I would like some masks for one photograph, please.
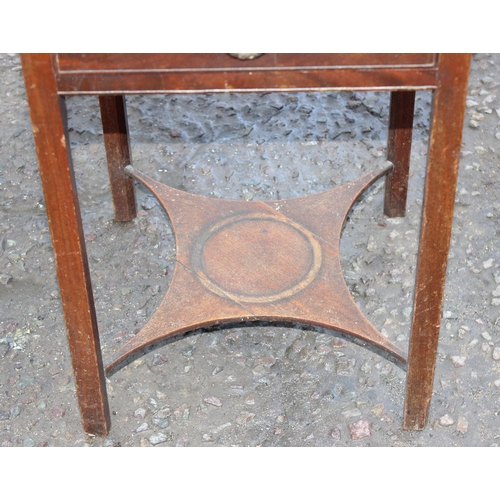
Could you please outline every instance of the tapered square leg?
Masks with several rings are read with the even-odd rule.
[[[114,217],[116,221],[130,221],[136,217],[136,205],[133,180],[124,173],[124,167],[131,164],[131,159],[125,100],[124,95],[112,96],[104,95],[99,97],[104,138],[114,210]]]
[[[51,66],[51,58],[49,54],[33,55],[22,55],[22,63],[34,134],[47,213],[52,239],[61,297],[83,427],[86,433],[107,435],[110,425],[110,418],[96,317],[79,205],[69,146],[64,100],[57,93],[56,83]]]
[[[394,170],[386,177],[384,208],[384,213],[389,217],[404,217],[406,212],[406,204],[408,187],[409,169],[411,150],[415,95],[415,91],[398,91],[391,93],[389,129],[388,138],[388,155],[387,159],[394,164]]]
[[[404,429],[423,429],[427,422],[430,402],[432,393],[448,255],[450,244],[456,185],[457,180],[470,60],[470,56],[466,54],[440,54],[438,81],[438,86],[434,93],[432,118],[422,216],[422,221],[415,291],[413,319],[408,358],[408,369],[404,418]]]

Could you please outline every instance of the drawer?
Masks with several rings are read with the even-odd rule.
[[[314,90],[360,90],[377,89],[394,90],[406,88],[423,89],[433,89],[436,82],[437,56],[433,54],[329,54],[325,53],[307,54],[263,54],[253,59],[242,60],[227,53],[203,54],[57,54],[52,57],[59,90],[60,95],[109,93],[116,94],[204,92],[300,91]]]
[[[346,53],[338,54],[319,53],[313,54],[263,54],[253,59],[241,60],[229,54],[220,53],[210,54],[57,54],[57,68],[59,73],[78,72],[92,72],[96,73],[114,71],[122,72],[145,71],[212,71],[249,70],[293,69],[302,70],[309,68],[322,69],[345,68],[376,68],[427,67],[435,65],[436,59],[435,54],[350,54]]]

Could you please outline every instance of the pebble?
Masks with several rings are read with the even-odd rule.
[[[371,435],[369,422],[366,420],[361,420],[349,425],[351,439],[355,440],[359,440],[370,436]]]
[[[357,408],[353,408],[355,409],[344,410],[342,413],[343,416],[348,419],[349,418],[351,418],[356,417],[361,415],[361,411]]]
[[[439,425],[441,425],[443,427],[448,427],[453,425],[454,424],[454,420],[453,419],[449,414],[446,414],[440,418],[439,421]]]
[[[334,428],[330,431],[329,436],[330,438],[336,441],[339,441],[341,438],[341,432],[339,428]]]
[[[62,405],[56,405],[51,408],[51,409],[49,413],[48,418],[52,420],[58,419],[64,417],[64,416],[66,412],[66,408]]]
[[[239,425],[243,425],[255,417],[255,413],[248,412],[246,411],[242,411],[236,419],[236,423]]]
[[[209,398],[205,398],[204,401],[205,403],[216,407],[221,407],[222,405],[222,403],[219,398],[215,397],[207,397]]]
[[[169,425],[169,419],[167,418],[153,418],[152,421],[152,423],[161,429],[164,429],[168,427]]]
[[[148,424],[145,422],[144,422],[136,429],[136,433],[139,433],[147,430],[148,428]]]
[[[23,441],[23,446],[26,447],[33,447],[37,444],[35,442],[32,438],[28,437],[25,437]]]
[[[268,371],[264,365],[257,365],[252,371],[255,377],[262,377],[268,374]]]
[[[484,331],[486,332],[482,332],[481,335],[485,340],[489,341],[493,340],[492,339],[491,335],[488,332]]]
[[[147,411],[146,409],[141,407],[141,408],[136,409],[133,416],[141,418],[145,418]]]
[[[458,367],[462,367],[465,365],[466,357],[464,356],[451,356],[451,358],[450,358],[454,366],[458,368]]]
[[[377,249],[377,244],[375,239],[371,234],[368,239],[367,246],[367,251],[372,252],[376,251]]]
[[[216,365],[212,371],[212,375],[215,375],[219,373],[223,370],[223,366],[219,365],[217,365],[217,367]]]
[[[494,381],[495,388],[496,387],[500,389],[500,379],[498,379]]]
[[[457,421],[457,425],[456,427],[458,432],[462,433],[466,433],[468,429],[468,421],[463,417],[459,417]]]
[[[168,437],[163,433],[157,433],[159,434],[155,434],[149,437],[149,441],[152,445],[156,445],[167,441],[168,439]]]
[[[182,349],[181,352],[182,355],[188,358],[192,357],[194,352],[195,348],[194,346],[189,346],[187,347]]]
[[[470,328],[464,325],[460,326],[458,333],[459,338],[463,339],[465,335],[470,332]]]
[[[12,282],[13,281],[13,277],[11,275],[3,273],[0,273],[0,284],[6,285],[7,284]]]
[[[491,258],[483,262],[483,267],[484,269],[488,269],[492,267],[494,263],[494,259]]]
[[[156,201],[152,197],[148,197],[140,203],[141,208],[142,208],[145,210],[149,210],[153,209],[156,205]]]
[[[500,347],[494,347],[492,355],[494,360],[500,360]]]

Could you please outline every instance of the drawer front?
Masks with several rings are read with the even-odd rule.
[[[435,54],[264,54],[253,59],[241,60],[228,54],[214,54],[57,54],[53,56],[53,63],[57,78],[59,91],[61,95],[82,94],[105,94],[211,92],[293,91],[322,90],[393,90],[409,88],[418,89],[435,89],[438,58]]]
[[[57,54],[57,69],[59,73],[88,72],[96,73],[114,71],[122,72],[147,71],[208,71],[249,70],[293,69],[302,70],[309,68],[376,68],[431,67],[436,63],[435,54],[326,54],[263,54],[251,59],[242,60],[229,54],[218,53],[214,54]]]

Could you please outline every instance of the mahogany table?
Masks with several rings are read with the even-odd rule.
[[[104,372],[115,369],[131,355],[162,339],[201,327],[241,320],[284,320],[323,326],[343,332],[382,349],[399,362],[408,365],[404,419],[405,429],[422,429],[426,425],[432,391],[462,133],[470,58],[465,54],[23,54],[22,63],[52,240],[83,427],[86,433],[106,435],[111,427]],[[125,103],[125,95],[155,93],[281,91],[391,91],[388,156],[392,166],[325,193],[288,200],[256,202],[217,200],[181,192],[150,179],[131,167]],[[129,221],[135,217],[134,178],[153,191],[171,219],[176,239],[177,261],[172,282],[161,305],[142,330],[103,364],[101,354],[94,302],[68,136],[64,95],[99,95],[99,99],[116,221]],[[432,115],[410,342],[407,355],[378,332],[356,307],[343,280],[338,250],[342,226],[351,207],[363,190],[382,175],[386,175],[384,212],[388,217],[404,217],[408,182],[415,90],[433,91]]]

